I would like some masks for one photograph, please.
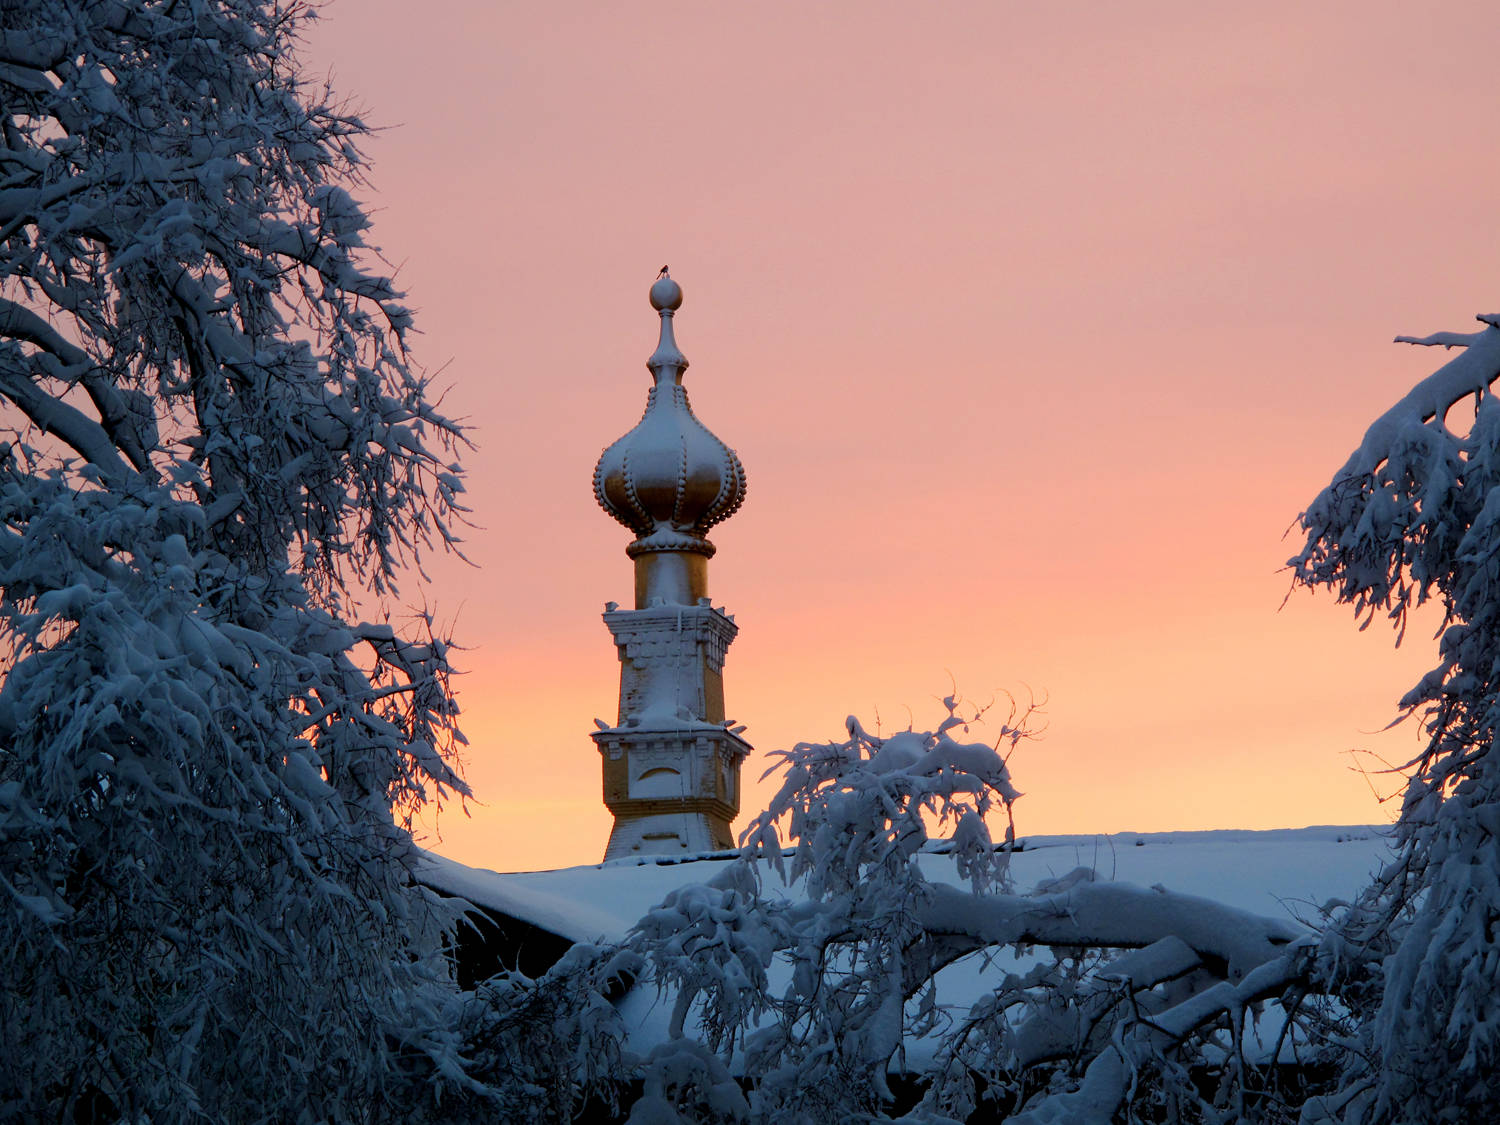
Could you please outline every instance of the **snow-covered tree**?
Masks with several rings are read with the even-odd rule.
[[[421,614],[404,630],[378,620],[404,566],[455,541],[458,427],[438,413],[405,350],[411,317],[362,236],[360,119],[297,74],[296,34],[307,7],[277,0],[9,0],[0,13],[0,982],[0,1117],[11,1119],[404,1120],[402,1084],[415,1073],[463,1084],[440,1008],[450,991],[432,951],[441,912],[413,883],[410,815],[427,798],[465,788],[449,761],[456,733],[446,645]]]
[[[1367,625],[1378,613],[1391,621],[1401,639],[1410,609],[1433,601],[1441,615],[1437,663],[1399,703],[1402,716],[1421,714],[1426,738],[1419,754],[1401,768],[1407,780],[1395,832],[1399,855],[1325,937],[1322,969],[1342,1000],[1351,1026],[1342,1090],[1309,1106],[1308,1119],[1359,1122],[1500,1120],[1500,995],[1500,764],[1492,749],[1500,713],[1500,406],[1492,389],[1500,373],[1500,316],[1481,316],[1479,332],[1396,338],[1400,342],[1463,350],[1372,423],[1356,450],[1302,517],[1307,544],[1291,562],[1297,583],[1330,587]]]
[[[1001,750],[1025,736],[1025,723],[1011,716],[996,747],[953,737],[966,727],[949,699],[949,716],[935,732],[873,736],[851,718],[847,740],[800,745],[782,754],[785,782],[747,832],[741,855],[709,883],[682,887],[640,921],[626,947],[671,1008],[669,1042],[634,1064],[648,1091],[634,1109],[634,1125],[731,1120],[770,1122],[879,1121],[908,1108],[910,1121],[951,1122],[969,1118],[1051,1122],[1286,1120],[1263,1058],[1244,1051],[1254,1010],[1267,999],[1294,1001],[1307,986],[1317,935],[1307,928],[1173,892],[1102,881],[1088,868],[1025,890],[1010,885],[1010,827],[997,845],[988,824],[1018,798]],[[953,993],[944,972],[965,959],[988,966]],[[916,1080],[920,1103],[892,1086],[892,1073]],[[1283,1015],[1268,1025],[1270,1038],[1300,1034]],[[722,1080],[732,1070],[746,1076],[745,1096]]]

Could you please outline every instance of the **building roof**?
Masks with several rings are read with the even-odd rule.
[[[1368,826],[1320,826],[1297,829],[1261,831],[1233,830],[1050,836],[1023,839],[1010,868],[1017,890],[1026,891],[1086,866],[1100,879],[1166,889],[1283,921],[1294,930],[1298,922],[1315,923],[1318,909],[1333,899],[1351,899],[1392,856],[1386,830]],[[686,858],[638,857],[550,871],[500,872],[472,868],[429,852],[424,860],[424,883],[476,906],[474,931],[459,944],[460,982],[467,986],[504,967],[539,976],[575,942],[612,943],[624,939],[637,920],[677,888],[707,881],[738,853],[724,852]],[[958,1015],[1002,980],[1048,951],[992,950],[955,961],[940,971],[936,980],[941,1005]],[[647,1044],[666,1041],[672,1003],[654,988],[628,985],[612,996],[634,1041]],[[958,883],[953,866],[939,850],[922,855],[924,874],[932,881]],[[930,1036],[909,1042],[903,1049],[904,1064],[918,1071],[929,1062],[938,1040]],[[1259,1023],[1247,1031],[1247,1052],[1264,1059],[1277,1049],[1274,1018],[1266,1041]],[[778,894],[776,878],[768,872],[764,893]],[[790,971],[784,965],[772,970],[773,978]]]
[[[1386,859],[1390,850],[1383,828],[1318,826],[1299,829],[1196,831],[1024,837],[1011,863],[1016,887],[1024,889],[1082,866],[1094,868],[1100,878],[1166,888],[1274,917],[1308,917],[1329,898],[1352,898]],[[637,857],[563,869],[526,872],[503,872],[471,867],[429,852],[424,858],[423,879],[429,886],[491,912],[518,919],[567,941],[620,941],[639,918],[677,887],[709,879],[716,867],[738,853],[726,852],[687,857]],[[950,866],[933,854],[924,865],[929,878],[952,881]]]

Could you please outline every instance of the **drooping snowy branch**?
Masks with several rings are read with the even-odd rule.
[[[1464,349],[1462,353],[1422,381],[1370,425],[1358,448],[1336,476],[1347,478],[1371,473],[1388,457],[1406,429],[1435,422],[1442,426],[1450,410],[1459,402],[1484,391],[1500,374],[1500,315],[1482,315],[1476,318],[1487,326],[1475,333],[1440,332],[1425,337],[1397,336],[1394,342]]]
[[[1493,844],[1500,827],[1500,774],[1492,754],[1500,701],[1500,408],[1492,389],[1500,373],[1500,316],[1481,316],[1481,332],[1397,338],[1399,342],[1464,349],[1378,418],[1344,466],[1301,516],[1307,542],[1291,563],[1297,584],[1328,587],[1367,621],[1383,610],[1403,633],[1408,608],[1433,599],[1442,611],[1435,666],[1399,701],[1402,714],[1422,713],[1428,740],[1406,767],[1407,783],[1396,828],[1399,856],[1323,936],[1319,973],[1348,1013],[1342,1090],[1309,1104],[1308,1120],[1362,1123],[1453,1117],[1479,1121],[1500,1115],[1500,1097],[1488,1076],[1500,1057],[1500,1025],[1494,1018],[1493,920],[1500,912],[1500,870]],[[1456,407],[1473,404],[1467,430],[1449,421]]]

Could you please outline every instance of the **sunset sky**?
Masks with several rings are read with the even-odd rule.
[[[751,488],[743,511],[715,532],[710,589],[742,628],[725,665],[729,709],[756,748],[744,776],[758,779],[767,749],[840,736],[847,713],[889,730],[936,723],[951,682],[980,703],[1004,691],[1046,693],[1047,734],[1013,756],[1021,834],[1387,822],[1396,810],[1377,803],[1350,750],[1397,760],[1418,747],[1415,727],[1380,734],[1399,696],[1433,659],[1430,620],[1397,652],[1383,623],[1364,631],[1327,594],[1289,593],[1290,526],[1377,414],[1446,356],[1389,342],[1395,334],[1463,330],[1498,307],[1493,4],[1258,3],[520,3],[333,0],[308,38],[304,58],[383,129],[369,144],[374,235],[419,312],[418,356],[469,428],[470,565],[439,559],[402,591],[455,624],[473,803],[446,808],[425,844],[469,864],[513,870],[597,861],[608,833],[591,720],[614,717],[619,668],[600,610],[631,593],[630,534],[596,508],[589,481],[598,452],[640,417],[657,326],[645,292],[664,262],[686,293],[676,324],[695,412],[745,461]],[[741,823],[766,790],[750,784]]]

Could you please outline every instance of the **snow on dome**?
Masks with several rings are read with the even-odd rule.
[[[664,272],[650,289],[650,301],[661,317],[660,344],[647,362],[654,380],[641,421],[604,451],[594,471],[594,491],[600,506],[638,537],[626,550],[633,557],[654,551],[676,551],[712,556],[715,547],[705,538],[709,528],[731,516],[743,502],[747,486],[744,468],[736,454],[695,417],[681,382],[689,363],[677,346],[673,332],[673,317],[682,300],[681,287]]]

